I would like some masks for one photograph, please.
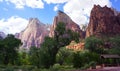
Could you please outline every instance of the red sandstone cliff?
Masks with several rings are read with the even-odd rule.
[[[80,33],[80,34],[82,38],[82,32],[79,26],[80,25],[78,25],[74,22],[72,21],[70,17],[63,12],[62,11],[58,11],[58,15],[54,17],[53,25],[52,26],[50,30],[49,36],[52,37],[54,36],[54,31],[58,23],[61,22],[65,23],[66,27],[66,29],[71,29],[73,31]]]
[[[92,9],[90,17],[90,21],[88,25],[88,27],[86,31],[86,37],[88,37],[92,35],[99,36],[104,36],[105,35],[110,36],[119,35],[120,33],[120,13],[116,14],[115,11],[114,11],[110,8],[106,7],[108,6],[102,7],[101,8],[98,4],[97,7],[95,4],[93,8],[94,9]]]

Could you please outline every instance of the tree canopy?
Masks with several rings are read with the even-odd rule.
[[[0,41],[0,58],[1,64],[3,61],[3,64],[7,64],[6,65],[10,63],[11,64],[15,64],[17,59],[17,50],[21,44],[22,44],[20,40],[16,38],[12,35],[8,35],[7,37]]]
[[[56,27],[55,29],[55,33],[54,37],[45,37],[44,41],[41,45],[40,49],[39,49],[33,53],[33,54],[37,52],[38,52],[39,56],[37,61],[37,57],[35,60],[36,61],[40,64],[38,65],[36,66],[38,67],[43,67],[48,68],[53,65],[55,64],[56,59],[56,55],[61,47],[63,47],[67,45],[73,40],[79,40],[79,35],[78,34],[73,32],[74,31],[69,30],[69,33],[68,31],[65,27],[65,24],[63,22],[59,22]],[[35,55],[34,54],[32,58],[35,58],[33,57],[37,55]]]

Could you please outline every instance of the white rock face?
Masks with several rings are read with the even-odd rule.
[[[25,30],[24,30],[18,35],[17,35],[20,40],[21,38],[21,40],[23,43],[22,47],[26,48],[30,48],[32,46],[40,47],[40,45],[43,41],[45,36],[48,36],[49,32],[47,29],[49,27],[39,21],[37,18],[31,18],[29,21],[29,23]]]
[[[7,35],[3,32],[0,32],[0,38],[5,38],[6,36]]]

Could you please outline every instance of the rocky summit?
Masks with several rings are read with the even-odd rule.
[[[47,36],[48,36],[49,32],[49,29],[48,31],[49,27],[48,26],[42,23],[36,18],[30,18],[29,21],[28,25],[25,30],[24,29],[21,33],[17,34],[16,34],[19,39],[21,39],[21,40],[23,43],[22,47],[24,48],[28,48],[32,46],[40,47],[40,44],[44,41],[44,37]]]
[[[105,36],[103,35],[108,36],[120,35],[120,13],[118,12],[117,12],[111,8],[106,7],[108,6],[102,7],[101,7],[98,5],[94,5],[93,9],[92,9],[90,17],[90,21],[87,28],[86,33],[86,37],[88,37],[92,35],[99,36],[97,37],[101,36]]]
[[[7,37],[6,36],[4,32],[0,32],[0,39]]]
[[[54,31],[56,27],[59,22],[63,22],[65,24],[66,28],[67,29],[71,29],[73,31],[80,33],[81,38],[82,36],[82,31],[79,26],[80,25],[78,25],[74,22],[72,21],[70,17],[63,12],[62,11],[58,11],[58,12],[57,16],[54,17],[53,24],[51,27],[49,35],[51,37],[55,36],[54,35]]]

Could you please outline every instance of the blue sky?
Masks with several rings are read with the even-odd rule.
[[[7,33],[5,34],[11,33],[9,34],[13,33],[12,34],[18,33],[24,29],[25,29],[28,23],[29,18],[37,18],[42,22],[45,24],[52,24],[53,19],[56,14],[57,14],[57,10],[61,10],[63,11],[72,18],[72,20],[76,22],[78,25],[79,23],[79,25],[88,23],[89,21],[90,12],[94,4],[101,5],[102,7],[106,5],[109,7],[112,7],[119,11],[120,11],[120,0],[0,0],[0,31]]]
[[[46,23],[51,24],[54,16],[55,16],[57,12],[53,10],[55,9],[53,8],[58,4],[48,4],[44,1],[43,0],[44,6],[44,8],[33,8],[25,6],[24,8],[16,8],[14,4],[9,2],[9,3],[8,5],[8,2],[7,2],[3,0],[3,2],[0,2],[0,12],[1,10],[0,19],[6,18],[5,19],[11,18],[9,17],[13,16],[17,16],[28,19],[32,17],[33,18],[37,17],[35,18],[37,18],[42,22],[46,24]],[[59,6],[59,10],[63,10],[62,9],[64,3],[60,5]]]

